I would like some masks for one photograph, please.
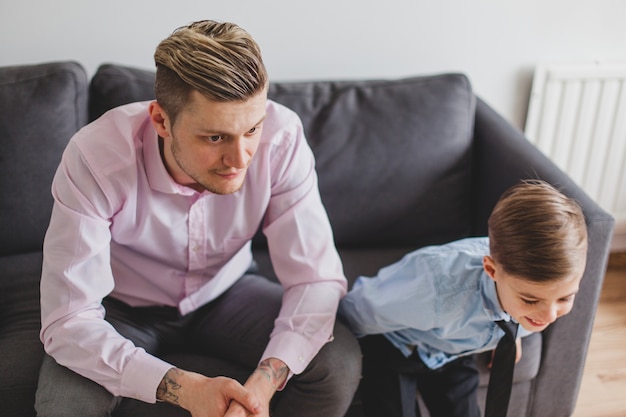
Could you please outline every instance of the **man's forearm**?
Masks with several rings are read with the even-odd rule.
[[[280,360],[273,358],[269,358],[262,361],[258,366],[255,372],[260,374],[266,378],[270,383],[274,390],[276,390],[284,384],[289,374],[289,369],[287,365]]]
[[[161,381],[157,389],[156,397],[158,401],[162,401],[170,403],[176,405],[180,406],[180,402],[179,391],[181,387],[180,383],[178,381],[183,373],[179,369],[175,368],[171,368],[165,375]]]

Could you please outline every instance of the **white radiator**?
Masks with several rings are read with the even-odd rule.
[[[538,67],[535,71],[525,130],[526,136],[548,156],[606,210],[616,217],[614,249],[626,249],[626,65],[599,65],[571,66],[556,65]]]

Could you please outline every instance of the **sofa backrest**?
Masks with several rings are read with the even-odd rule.
[[[394,80],[345,81],[341,82],[320,81],[292,83],[270,83],[269,97],[297,112],[303,121],[304,129],[315,156],[321,194],[334,230],[336,244],[341,247],[414,246],[448,241],[467,236],[470,229],[472,141],[475,105],[475,98],[467,77],[461,74],[443,74]],[[107,64],[100,67],[92,79],[90,90],[90,119],[94,119],[112,107],[134,101],[152,99],[154,75],[152,71]]]
[[[443,74],[394,80],[381,80],[330,82],[274,83],[270,89],[270,97],[296,111],[302,119],[307,137],[315,154],[320,190],[334,230],[337,246],[344,247],[416,246],[455,239],[468,234],[470,219],[471,156],[475,101],[468,78],[460,74]]]
[[[89,121],[93,121],[112,108],[125,104],[140,101],[153,100],[155,96],[154,90],[155,72],[153,71],[111,64],[103,64],[97,70],[91,80],[89,88]]]
[[[48,225],[52,204],[50,185],[64,149],[70,137],[87,122],[87,96],[88,80],[85,72],[79,64],[71,62],[5,67],[0,69],[0,256],[24,253],[41,250],[44,235]]]

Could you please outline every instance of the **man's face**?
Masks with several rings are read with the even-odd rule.
[[[176,182],[199,191],[207,190],[216,194],[228,194],[236,192],[242,187],[248,167],[258,147],[266,112],[267,94],[265,90],[243,102],[218,102],[210,100],[194,90],[190,95],[190,100],[179,114],[173,127],[170,119],[156,101],[150,105],[151,119],[159,135],[163,140],[163,156],[167,170]]]
[[[571,311],[585,267],[585,261],[581,261],[573,273],[557,280],[542,282],[536,282],[507,274],[493,259],[487,256],[484,260],[485,271],[496,283],[498,298],[503,309],[526,330],[533,332],[541,332],[558,318],[567,314]]]

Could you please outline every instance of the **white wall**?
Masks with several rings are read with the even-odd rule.
[[[524,128],[533,70],[538,63],[567,63],[590,62],[626,63],[626,0],[381,0],[320,0],[305,2],[294,0],[173,0],[0,0],[0,66],[58,60],[76,60],[83,64],[91,76],[100,63],[111,62],[153,69],[152,54],[157,43],[177,27],[195,20],[209,18],[236,22],[249,31],[259,42],[272,80],[393,78],[414,75],[453,71],[464,72],[469,76],[477,93],[517,127]]]
[[[538,62],[626,62],[626,0],[412,0],[317,0],[304,3],[296,0],[197,1],[193,0],[115,0],[101,1],[79,0],[0,0],[0,65],[8,65],[66,59],[78,60],[92,74],[101,62],[114,62],[148,68],[153,68],[152,54],[157,43],[175,28],[192,21],[207,18],[235,21],[253,34],[262,48],[272,80],[385,78],[459,70],[468,74],[477,93],[521,129],[524,124],[533,69]]]

